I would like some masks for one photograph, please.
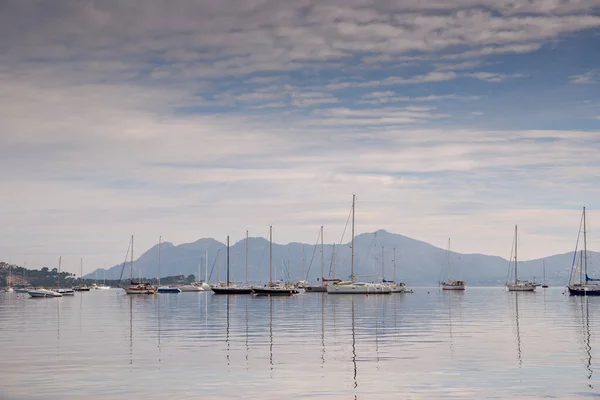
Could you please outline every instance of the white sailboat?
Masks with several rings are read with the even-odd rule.
[[[448,279],[440,283],[443,290],[465,290],[466,285],[464,281],[460,280],[453,280],[451,277],[451,269],[452,271],[450,260],[450,237],[448,240],[448,248],[446,254],[446,261],[448,273]]]
[[[359,282],[356,281],[356,277],[354,273],[354,257],[355,221],[355,195],[353,195],[352,208],[352,228],[351,251],[351,269],[350,280],[336,283],[336,284],[327,286],[327,294],[391,294],[391,289],[381,283]]]
[[[507,291],[530,292],[535,291],[536,285],[526,280],[519,280],[518,277],[518,233],[517,226],[515,226],[514,249],[514,280],[506,283]]]
[[[393,251],[393,265],[394,269],[393,282],[389,285],[391,290],[391,293],[405,293],[406,289],[406,287],[405,283],[399,282],[397,282],[396,277],[396,272],[397,268],[396,261],[396,249],[394,246]]]
[[[38,289],[33,289],[28,291],[28,294],[33,298],[37,298],[56,297],[63,297],[63,295],[62,294],[55,291],[50,290],[42,288]]]

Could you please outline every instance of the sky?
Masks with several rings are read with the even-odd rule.
[[[266,236],[270,225],[274,225],[274,241],[315,243],[320,225],[324,225],[326,243],[341,241],[353,194],[357,194],[356,233],[385,229],[444,247],[451,236],[454,251],[509,257],[514,224],[520,225],[520,256],[526,260],[574,250],[582,206],[588,206],[589,247],[600,251],[600,246],[600,180],[600,0],[473,0],[433,1],[342,0],[143,1],[7,0],[0,2],[0,216],[0,260],[34,267],[55,266],[62,255],[63,268],[78,273],[80,256],[87,271],[121,262],[133,233],[138,255],[162,238],[178,245],[205,237],[242,239],[248,229],[251,236]]]

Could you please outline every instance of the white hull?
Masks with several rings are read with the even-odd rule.
[[[445,290],[465,290],[465,285],[452,285],[442,284],[442,289]]]
[[[391,293],[404,293],[405,291],[405,287],[401,286],[393,286],[395,287],[391,287]]]
[[[185,286],[181,286],[180,289],[183,292],[199,292],[204,291],[204,288],[202,286],[188,285],[183,285]]]
[[[531,284],[506,284],[508,291],[515,292],[531,292],[535,291],[536,288],[537,287]]]
[[[18,293],[27,293],[31,290],[34,290],[32,289],[23,288],[19,288],[15,290]]]
[[[14,292],[14,289],[11,287],[6,287],[5,290],[5,292]]]
[[[125,287],[127,288],[123,288],[127,294],[131,295],[136,294],[141,294],[145,295],[150,294],[156,294],[158,290],[154,287],[141,288],[135,287]]]
[[[62,294],[64,296],[74,296],[75,293],[73,289],[67,289],[60,288],[55,290],[55,292]]]
[[[33,298],[57,297],[62,297],[63,295],[57,292],[45,289],[38,289],[34,290],[28,291],[28,294]]]
[[[352,283],[346,282],[342,282],[335,285],[331,285],[327,286],[327,293],[330,294],[391,294],[391,288],[382,284],[376,283],[366,283],[358,282]]]

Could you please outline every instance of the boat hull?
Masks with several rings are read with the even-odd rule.
[[[240,287],[214,287],[210,289],[212,290],[214,294],[221,295],[234,295],[238,294],[243,295],[252,294],[253,292],[254,291],[250,288]]]
[[[200,286],[190,285],[183,285],[185,286],[181,286],[180,288],[182,292],[203,292],[204,290],[204,288]]]
[[[509,292],[531,292],[535,291],[536,287],[536,286],[529,284],[523,284],[517,285],[511,284],[506,286]]]
[[[77,287],[72,290],[79,292],[90,291],[90,288],[88,287]]]
[[[28,294],[33,298],[37,298],[56,297],[63,297],[63,295],[57,292],[49,290],[43,289],[36,289],[38,290],[34,290],[28,291]]]
[[[600,286],[588,287],[590,286],[570,286],[568,287],[569,293],[570,295],[579,296],[600,296]]]
[[[75,294],[73,289],[67,289],[59,288],[61,289],[57,289],[54,291],[61,294],[64,296],[74,296],[74,294]]]
[[[450,285],[442,284],[442,289],[445,290],[460,290],[464,291],[465,289],[465,285]]]
[[[156,294],[157,292],[156,288],[152,287],[141,288],[137,287],[124,287],[126,288],[122,288],[125,290],[126,294],[131,295],[141,294],[146,295]]]
[[[181,289],[177,288],[178,287],[173,288],[169,287],[159,287],[157,291],[159,292],[157,293],[181,293]]]
[[[306,290],[306,292],[327,292],[327,286],[309,286],[305,288]]]
[[[382,284],[370,283],[347,283],[343,284],[339,284],[333,285],[327,287],[327,293],[330,294],[391,294],[391,288]]]
[[[293,295],[298,294],[298,290],[294,288],[280,288],[258,287],[253,287],[252,290],[255,295],[260,296],[288,296],[288,297]]]

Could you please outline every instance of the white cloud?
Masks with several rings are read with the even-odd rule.
[[[504,74],[500,73],[480,72],[470,73],[464,74],[464,76],[473,78],[490,82],[501,82],[508,79],[520,78],[524,76],[521,74]]]
[[[600,69],[595,69],[587,72],[583,74],[570,76],[571,83],[576,84],[596,84],[600,83]]]

